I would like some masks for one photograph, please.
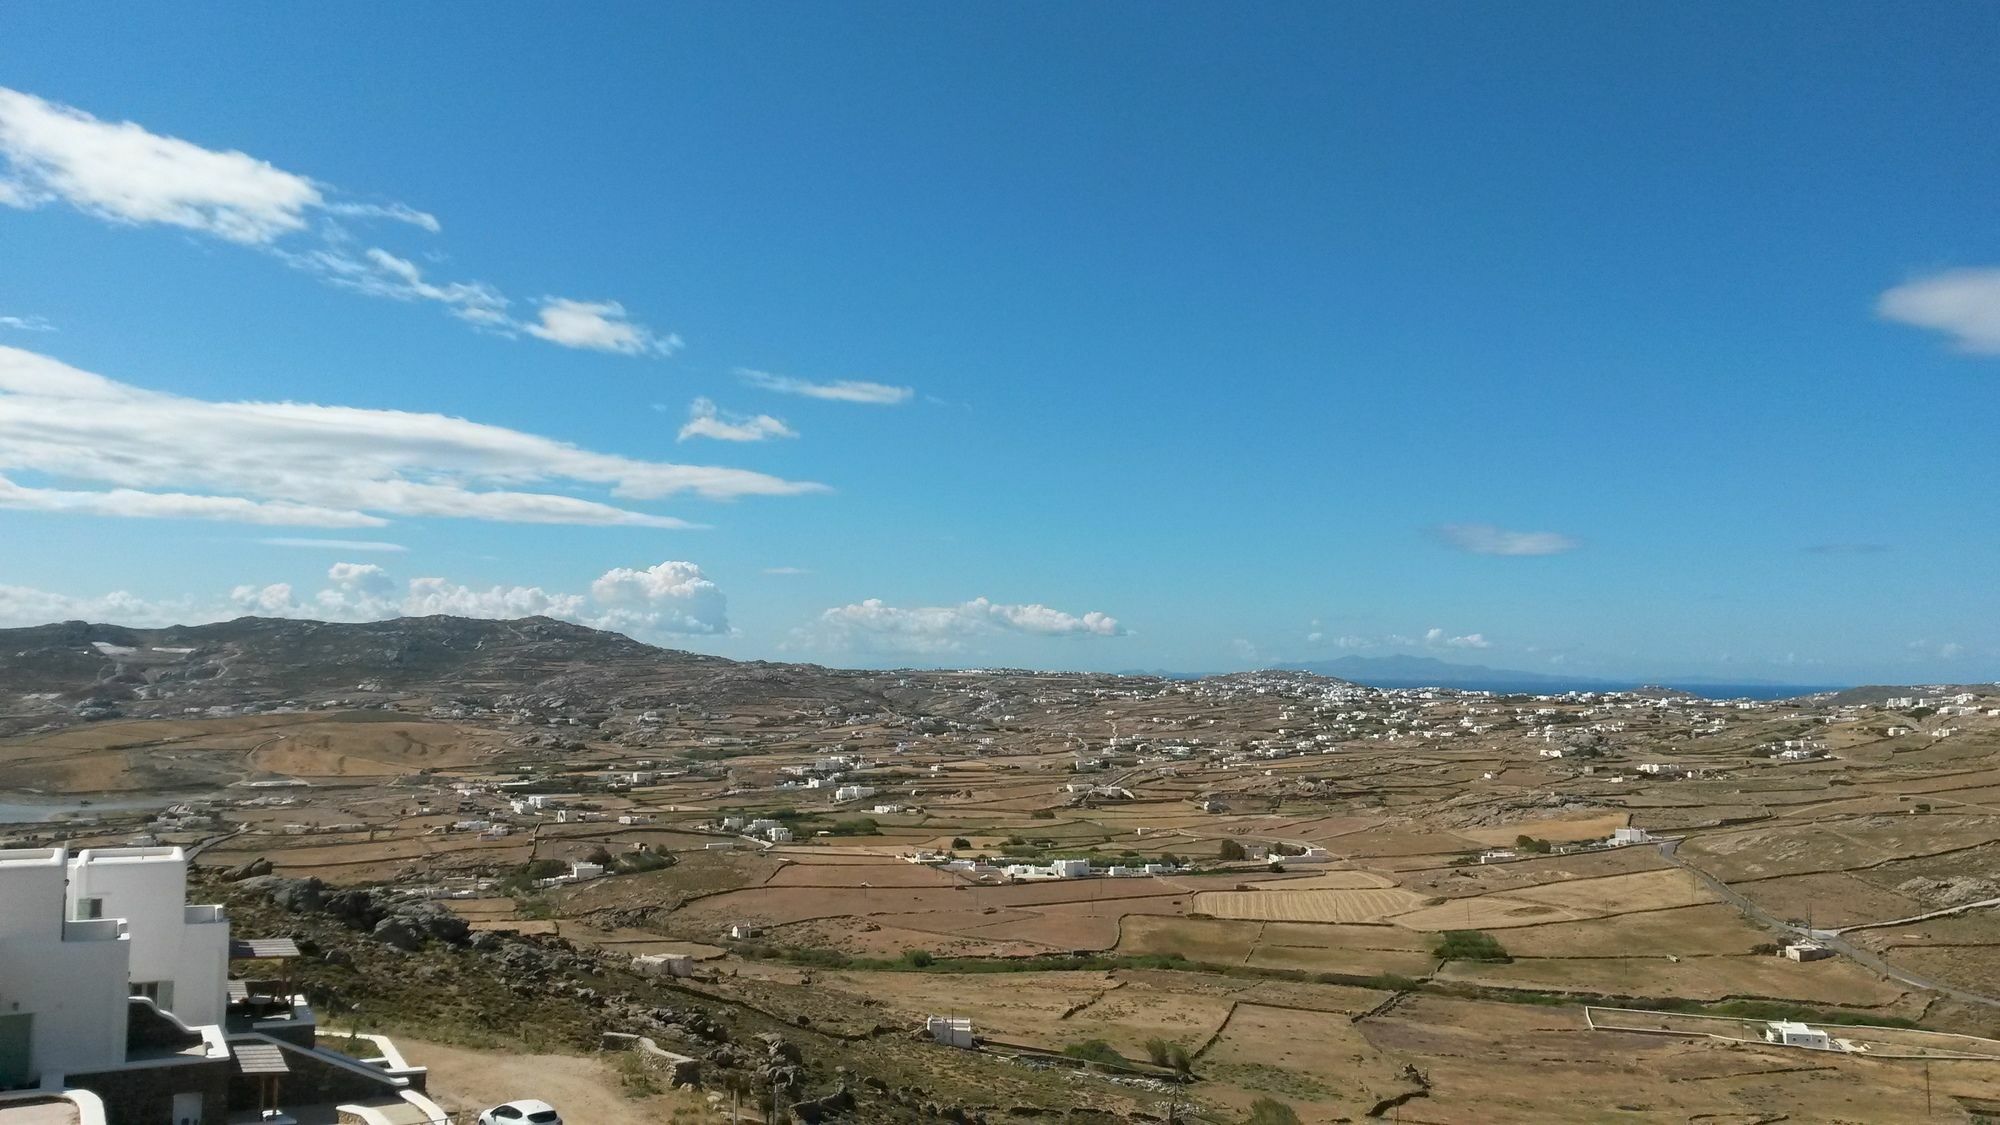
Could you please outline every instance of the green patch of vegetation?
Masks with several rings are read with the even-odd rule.
[[[1494,962],[1506,962],[1512,960],[1500,942],[1485,932],[1473,930],[1447,930],[1440,935],[1433,948],[1434,954],[1441,959],[1448,960]]]
[[[908,949],[903,952],[902,960],[912,967],[920,969],[929,967],[935,964],[936,959],[928,950],[920,949]]]
[[[1128,1062],[1106,1039],[1094,1038],[1069,1044],[1062,1049],[1062,1054],[1071,1058],[1096,1063],[1118,1066],[1123,1066]]]
[[[1515,846],[1517,851],[1532,854],[1548,854],[1554,848],[1550,841],[1523,834],[1516,837]]]
[[[565,874],[568,870],[568,863],[553,859],[534,859],[509,872],[498,881],[497,888],[502,895],[516,896],[533,892],[537,881]]]
[[[872,817],[860,817],[835,821],[824,830],[833,836],[873,836],[882,834],[878,821]]]
[[[1239,861],[1245,859],[1247,854],[1245,849],[1241,843],[1232,839],[1223,839],[1218,849],[1218,858],[1225,862]]]
[[[610,869],[619,874],[630,874],[658,870],[674,865],[675,859],[669,854],[659,853],[648,850],[637,850],[629,852],[622,853],[613,858]]]

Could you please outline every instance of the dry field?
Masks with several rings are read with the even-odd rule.
[[[1351,923],[1374,921],[1421,907],[1425,900],[1404,890],[1379,888],[1355,890],[1305,890],[1273,889],[1250,891],[1206,891],[1194,896],[1192,911],[1220,918],[1300,922]]]

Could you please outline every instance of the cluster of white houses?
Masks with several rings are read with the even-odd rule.
[[[316,1022],[305,998],[292,992],[283,966],[300,952],[291,939],[237,940],[221,906],[186,904],[186,859],[179,848],[54,849],[0,849],[0,1091],[31,1090],[68,1098],[80,1120],[107,1125],[222,1125],[242,1114],[278,1122],[285,1100],[365,1125],[447,1121],[442,1110],[423,1096],[425,1070],[407,1066],[386,1041],[372,1040],[367,1061],[320,1047]]]

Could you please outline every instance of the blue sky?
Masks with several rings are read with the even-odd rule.
[[[1839,682],[2000,676],[2000,222],[2000,124],[1991,95],[2000,13],[1993,5],[1542,5],[988,6],[275,7],[34,6],[8,11],[0,43],[0,476],[0,623],[81,617],[151,623],[261,612],[356,618],[405,612],[552,613],[722,655],[819,661],[1199,670],[1393,651],[1576,674]]]

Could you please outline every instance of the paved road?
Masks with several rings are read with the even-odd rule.
[[[1772,915],[1712,875],[1678,854],[1679,840],[1666,840],[1659,845],[1661,855],[1674,864],[1690,872],[1721,898],[1756,923],[1770,929],[1814,941],[1882,975],[1919,989],[1935,992],[1964,1002],[2000,1008],[2000,997],[1971,992],[1897,968],[1873,952],[1844,940],[1836,931],[1808,930]]]

